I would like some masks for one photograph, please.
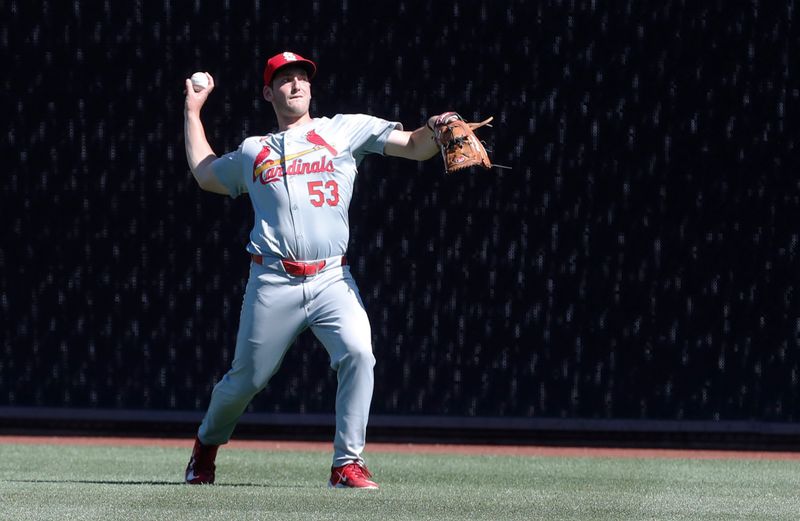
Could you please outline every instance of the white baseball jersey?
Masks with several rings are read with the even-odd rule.
[[[371,153],[382,154],[389,133],[395,129],[403,130],[401,124],[362,114],[315,118],[307,124],[278,133],[246,138],[236,151],[226,154],[213,163],[214,174],[228,189],[233,198],[248,191],[255,213],[254,224],[247,249],[250,253],[287,259],[310,261],[344,255],[349,241],[348,211],[353,191],[357,167],[366,155]]]

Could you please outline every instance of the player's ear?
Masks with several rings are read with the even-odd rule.
[[[273,101],[273,96],[272,89],[268,86],[265,85],[263,88],[262,93],[263,96],[266,101],[271,102]]]

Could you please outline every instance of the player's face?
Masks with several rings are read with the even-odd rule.
[[[300,67],[285,67],[277,72],[273,78],[271,86],[265,87],[264,92],[264,98],[273,103],[275,110],[290,116],[301,116],[308,112],[311,98],[311,89],[306,70]]]

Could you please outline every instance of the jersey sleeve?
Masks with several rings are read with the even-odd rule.
[[[341,116],[345,121],[344,127],[347,131],[350,142],[352,154],[358,163],[365,156],[369,154],[378,154],[383,155],[384,151],[384,147],[389,134],[393,129],[402,130],[402,124],[363,114],[354,114]]]
[[[226,154],[213,161],[211,165],[214,175],[228,190],[231,197],[235,198],[248,191],[245,183],[243,171],[243,164],[244,156],[242,152],[243,144],[237,150]]]

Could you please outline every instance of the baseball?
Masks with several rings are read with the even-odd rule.
[[[201,72],[195,72],[190,78],[193,88],[195,92],[199,92],[203,90],[208,87],[209,83],[208,78],[205,73]]]

